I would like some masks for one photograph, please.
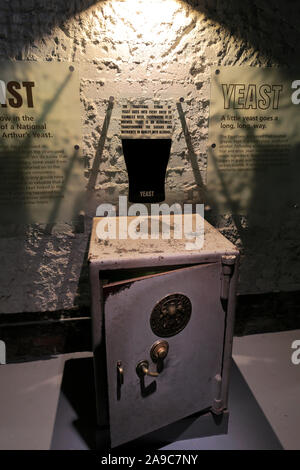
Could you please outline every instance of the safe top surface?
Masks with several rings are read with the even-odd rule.
[[[94,218],[89,251],[89,261],[97,265],[98,269],[112,269],[127,268],[141,266],[151,266],[195,263],[209,261],[209,262],[219,260],[222,255],[238,255],[238,251],[234,245],[228,240],[216,229],[203,219],[204,239],[202,247],[189,250],[186,249],[186,243],[194,243],[196,238],[187,238],[182,229],[183,235],[181,239],[174,239],[174,230],[173,217],[171,214],[170,233],[169,239],[162,239],[161,231],[158,239],[152,239],[149,234],[148,239],[134,239],[127,237],[127,239],[121,239],[118,237],[120,224],[126,223],[128,225],[136,219],[136,217],[111,217],[110,220],[116,224],[116,239],[100,239],[97,234],[97,224],[105,218],[99,217]],[[151,220],[151,216],[144,218],[148,220],[148,229],[150,235]],[[197,227],[194,213],[193,218],[193,231]]]

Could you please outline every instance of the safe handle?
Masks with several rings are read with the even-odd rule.
[[[142,378],[146,375],[153,377],[157,377],[159,374],[158,372],[154,372],[149,370],[149,362],[145,360],[143,360],[139,362],[136,367],[136,372],[139,377]]]
[[[119,361],[118,360],[116,369],[117,375],[117,400],[120,400],[121,398],[121,388],[124,383],[124,371],[123,366],[121,361]]]
[[[124,370],[121,361],[118,361],[117,364],[117,377],[118,385],[120,386],[124,384]]]

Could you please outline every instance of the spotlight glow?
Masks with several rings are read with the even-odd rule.
[[[140,55],[146,48],[151,49],[152,58],[158,55],[161,57],[162,53],[176,43],[178,36],[193,20],[188,14],[188,7],[181,0],[112,0],[103,3],[100,8],[102,17],[105,21],[105,40],[108,42],[114,41],[115,44],[127,44],[129,48],[128,51],[129,58],[134,58],[138,52]]]

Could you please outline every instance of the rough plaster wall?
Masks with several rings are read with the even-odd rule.
[[[0,59],[71,61],[77,62],[80,68],[84,154],[87,162],[86,176],[88,180],[98,145],[109,97],[149,97],[174,99],[185,98],[183,105],[200,176],[205,183],[210,83],[210,67],[218,65],[241,65],[264,66],[277,65],[294,66],[299,56],[299,34],[295,20],[300,15],[297,2],[264,1],[256,0],[242,3],[238,0],[177,1],[169,0],[116,0],[106,1],[78,0],[63,2],[59,0],[2,0],[0,4]],[[88,303],[87,272],[83,265],[88,242],[89,224],[88,220],[86,235],[72,233],[72,227],[65,227],[65,234],[45,236],[41,227],[31,227],[23,238],[0,241],[1,263],[0,279],[1,291],[1,313],[54,310]],[[268,270],[264,265],[264,259],[257,259],[248,253],[247,260],[242,267],[240,292],[266,292],[282,288],[289,290],[300,288],[300,276],[289,263],[295,256],[295,241],[293,235],[281,261],[280,276],[275,283],[273,275],[276,264]],[[119,139],[116,135],[109,135],[102,158],[95,191],[90,201],[89,216],[94,215],[96,206],[102,201],[117,202],[118,194],[127,194],[127,177]],[[172,156],[167,173],[167,190],[171,195],[176,190],[192,197],[197,187],[181,129],[177,124],[173,140]],[[243,243],[231,217],[227,215],[215,221],[223,233],[241,248]],[[254,232],[251,248],[255,254],[255,243],[262,243]],[[241,224],[247,225],[247,220],[241,219]],[[290,233],[296,229],[291,224]]]

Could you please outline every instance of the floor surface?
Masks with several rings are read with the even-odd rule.
[[[293,341],[300,340],[300,330],[288,332],[246,336],[234,339],[233,360],[229,399],[230,414],[227,434],[203,437],[203,421],[208,418],[194,416],[190,421],[181,421],[127,445],[127,448],[138,446],[145,449],[246,449],[300,449],[300,409],[299,405],[300,389],[300,365],[293,365],[291,359]],[[0,365],[0,449],[90,449],[105,445],[106,437],[105,432],[96,433],[93,379],[93,364],[90,352],[59,356],[48,360],[16,364]],[[213,427],[214,423],[206,421],[204,427]],[[215,427],[216,432],[224,432],[221,426]]]

